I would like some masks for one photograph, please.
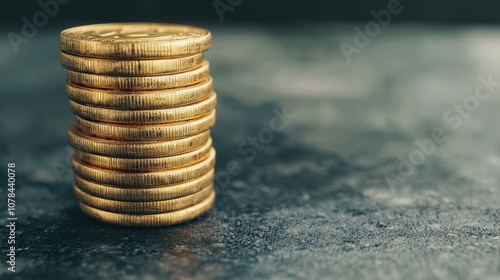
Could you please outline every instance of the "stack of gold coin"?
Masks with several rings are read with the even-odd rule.
[[[69,71],[66,87],[71,109],[76,114],[76,121],[69,129],[70,144],[76,149],[72,158],[75,177],[73,187],[83,213],[106,223],[128,226],[161,226],[175,224],[191,220],[207,212],[214,205],[215,195],[213,187],[215,156],[209,129],[215,124],[216,93],[212,90],[212,79],[209,74],[209,64],[204,58],[203,52],[209,49],[211,42],[211,32],[200,28],[182,25],[143,23],[89,25],[68,29],[61,32],[61,64]]]

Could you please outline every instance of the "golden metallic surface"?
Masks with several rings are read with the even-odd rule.
[[[195,119],[173,123],[149,125],[137,125],[115,124],[91,121],[83,119],[77,116],[76,121],[77,129],[87,134],[100,138],[128,141],[148,141],[174,139],[187,137],[196,135],[208,130],[215,125],[216,117],[216,112],[215,109],[207,115]]]
[[[213,81],[209,74],[209,63],[204,58],[203,52],[209,49],[211,44],[211,35],[209,31],[195,27],[171,24],[141,23],[119,23],[83,26],[64,30],[61,34],[61,64],[68,70],[67,93],[72,111],[76,114],[76,123],[69,128],[69,142],[75,149],[72,160],[75,178],[73,187],[83,212],[101,221],[117,225],[143,227],[171,225],[191,220],[208,211],[215,202],[214,179],[216,155],[210,136],[210,129],[215,125],[217,96],[212,87]]]
[[[91,217],[103,222],[117,225],[135,227],[149,227],[164,226],[182,223],[196,218],[209,211],[212,207],[215,201],[215,191],[212,191],[208,198],[195,205],[178,211],[160,214],[135,215],[131,214],[122,214],[100,210],[80,202],[80,207],[82,211]]]
[[[164,75],[138,77],[112,76],[99,75],[77,72],[68,70],[68,79],[74,83],[80,85],[94,88],[107,89],[134,90],[151,90],[168,89],[191,86],[204,81],[209,78],[209,63],[205,60],[199,67],[191,70],[179,73]]]
[[[93,166],[80,162],[74,157],[72,159],[72,163],[75,174],[83,178],[97,183],[106,184],[128,188],[139,188],[174,184],[187,181],[199,177],[213,169],[215,164],[215,151],[213,147],[207,159],[192,165],[179,168],[150,172],[128,172],[105,169]]]
[[[204,99],[214,93],[212,89],[213,80],[210,76],[206,81],[189,87],[165,90],[143,91],[130,91],[110,90],[89,88],[80,86],[68,81],[66,85],[67,94],[70,99],[78,103],[116,109],[133,110],[159,109],[187,105]]]
[[[85,192],[94,196],[106,199],[122,201],[149,202],[173,199],[193,194],[213,183],[214,177],[214,169],[211,169],[209,172],[197,178],[184,182],[166,186],[158,186],[146,188],[126,188],[97,183],[85,180],[77,175],[74,176],[74,181],[75,185]]]
[[[111,169],[119,171],[135,171],[142,172],[169,169],[173,169],[195,164],[207,158],[212,148],[212,139],[210,138],[203,146],[198,149],[182,154],[166,157],[144,158],[133,159],[127,158],[123,158],[109,157],[87,153],[75,149],[73,156],[79,161],[98,167],[106,169]]]
[[[185,153],[199,148],[207,142],[210,137],[210,131],[206,131],[200,134],[191,137],[179,139],[170,139],[166,141],[150,141],[128,142],[102,139],[89,136],[77,130],[76,125],[72,125],[69,129],[69,141],[71,146],[76,149],[85,152],[93,154],[111,157],[128,158],[150,158],[171,156]]]
[[[171,212],[189,207],[201,202],[209,196],[213,191],[213,185],[210,185],[197,192],[190,195],[173,199],[150,202],[128,202],[104,199],[99,197],[96,197],[86,193],[75,185],[72,185],[77,199],[85,204],[98,209],[125,214],[157,214]]]
[[[215,108],[217,96],[214,92],[208,98],[195,103],[179,107],[160,109],[138,110],[119,110],[83,105],[70,100],[70,105],[72,112],[84,119],[102,122],[112,123],[133,124],[151,124],[177,122],[186,120],[195,119],[208,114]]]
[[[99,24],[83,26],[67,29],[61,32],[61,50],[76,55],[92,57],[129,58],[152,58],[167,57],[200,53],[209,49],[211,44],[211,35],[209,31],[201,28],[183,25],[159,23],[111,23],[107,24]]]
[[[182,72],[199,67],[203,61],[204,57],[201,53],[192,55],[160,59],[149,59],[143,60],[131,59],[109,59],[85,57],[72,55],[61,51],[60,56],[61,65],[68,70],[92,74],[115,76],[145,76],[158,75]]]

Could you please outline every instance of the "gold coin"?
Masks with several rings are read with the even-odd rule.
[[[164,75],[138,77],[112,76],[99,75],[77,72],[68,70],[68,79],[77,84],[94,88],[109,89],[132,90],[150,90],[167,89],[183,87],[194,85],[204,81],[209,77],[209,64],[205,59],[199,67],[191,70],[179,73]]]
[[[128,202],[104,199],[99,197],[96,197],[86,193],[75,185],[73,185],[74,192],[78,200],[92,207],[103,210],[125,214],[157,214],[170,212],[186,208],[194,205],[202,201],[208,197],[213,190],[213,185],[210,185],[199,191],[190,195],[173,199],[150,202]]]
[[[150,124],[176,122],[198,118],[211,112],[216,107],[216,94],[214,93],[208,97],[208,98],[196,103],[178,107],[162,109],[138,110],[119,110],[83,105],[70,100],[71,110],[77,115],[84,119],[102,122],[112,123],[135,124]]]
[[[211,35],[209,31],[201,28],[183,25],[152,23],[120,23],[112,24],[99,24],[83,26],[67,29],[61,32],[61,50],[68,53],[83,56],[94,57],[125,58],[151,58],[168,57],[180,55],[186,55],[204,52],[210,48],[211,42]]]
[[[158,214],[137,215],[131,214],[122,214],[100,210],[80,202],[80,207],[83,212],[89,216],[102,222],[108,223],[116,225],[135,227],[149,227],[164,226],[182,223],[192,220],[202,215],[210,210],[214,204],[215,200],[215,191],[212,191],[208,198],[193,206],[173,212]]]
[[[67,94],[70,99],[81,104],[93,105],[103,107],[118,109],[141,110],[167,108],[171,107],[182,106],[196,102],[206,98],[213,93],[212,88],[213,81],[210,76],[206,81],[189,87],[165,90],[143,91],[126,91],[97,89],[84,87],[75,84],[70,81],[67,82],[66,87]]]
[[[93,154],[111,157],[128,158],[143,158],[166,157],[185,153],[197,149],[206,143],[210,137],[210,130],[191,137],[179,139],[174,139],[166,141],[153,141],[131,142],[109,140],[92,137],[85,134],[77,130],[76,125],[72,125],[69,129],[69,141],[71,146],[78,150]]]
[[[97,183],[85,180],[77,175],[74,175],[74,183],[82,190],[94,196],[112,200],[125,201],[147,202],[152,201],[157,201],[177,198],[190,195],[197,192],[213,183],[214,177],[214,169],[211,169],[209,172],[195,179],[173,185],[144,188],[125,188],[102,184]]]
[[[216,117],[216,112],[214,108],[211,113],[199,118],[191,120],[173,123],[149,125],[137,125],[115,124],[89,121],[76,116],[76,123],[78,130],[90,135],[100,138],[128,141],[141,141],[164,140],[181,138],[196,135],[208,130],[214,126]]]
[[[212,139],[210,138],[201,148],[182,154],[166,157],[133,159],[125,158],[108,157],[99,155],[96,155],[75,150],[73,155],[77,160],[97,167],[122,171],[137,171],[141,172],[150,171],[179,168],[197,163],[207,158],[212,148]]]
[[[60,60],[63,67],[72,71],[93,74],[116,76],[147,76],[183,72],[200,66],[203,61],[204,57],[201,53],[187,56],[183,56],[161,59],[132,60],[114,59],[91,58],[72,55],[61,51],[60,56]]]
[[[192,165],[179,168],[150,172],[128,172],[105,169],[86,164],[79,161],[73,156],[72,161],[74,173],[83,178],[94,182],[113,185],[122,187],[139,188],[174,184],[187,181],[199,177],[208,172],[215,166],[215,150],[212,148],[208,158],[202,161]]]

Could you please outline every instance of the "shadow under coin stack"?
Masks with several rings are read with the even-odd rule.
[[[143,23],[126,23],[121,24],[103,24],[84,26],[64,30],[61,34],[61,64],[68,70],[67,93],[72,111],[76,114],[76,122],[69,129],[70,144],[76,149],[72,157],[75,179],[73,187],[83,212],[101,221],[117,225],[149,227],[175,224],[191,220],[207,212],[214,205],[215,195],[213,187],[215,156],[209,129],[215,124],[216,93],[212,89],[212,79],[209,74],[209,65],[202,53],[210,48],[211,32],[200,28],[180,25]]]

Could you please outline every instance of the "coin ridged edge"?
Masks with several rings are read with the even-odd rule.
[[[210,137],[205,144],[199,148],[182,154],[165,157],[145,158],[132,159],[128,158],[107,157],[101,155],[97,155],[75,150],[73,155],[80,161],[94,166],[106,169],[111,169],[119,171],[137,171],[141,172],[179,168],[197,163],[207,158],[212,148],[212,140]]]
[[[95,57],[124,58],[158,58],[192,54],[204,52],[210,48],[211,44],[211,33],[207,30],[197,27],[173,24],[143,23],[121,23],[113,25],[121,25],[125,26],[138,25],[157,25],[168,26],[174,28],[183,28],[187,30],[197,30],[203,32],[204,35],[181,41],[156,40],[130,41],[121,39],[119,42],[111,40],[93,40],[84,36],[75,34],[75,32],[84,28],[89,28],[94,30],[102,26],[109,26],[112,24],[99,24],[76,27],[64,30],[60,33],[61,49],[66,52],[77,55]]]
[[[145,76],[171,74],[187,71],[199,67],[204,60],[204,56],[200,53],[192,55],[171,58],[159,59],[134,60],[126,59],[111,59],[84,57],[70,54],[64,52],[60,52],[60,60],[61,64],[65,69],[77,72],[92,74],[116,76]]]
[[[147,125],[137,125],[115,124],[91,121],[76,116],[76,121],[77,129],[85,133],[99,138],[112,139],[122,141],[149,141],[173,139],[182,138],[196,135],[208,130],[214,126],[216,121],[216,111],[214,108],[210,113],[196,119],[188,120],[174,123]]]
[[[138,158],[163,157],[181,154],[197,149],[206,143],[210,137],[210,131],[208,130],[195,136],[179,139],[174,139],[166,141],[131,142],[111,140],[96,138],[85,134],[77,130],[76,125],[73,124],[68,130],[69,142],[72,147],[81,151],[104,156],[124,158]]]
[[[84,119],[108,123],[129,124],[155,124],[176,122],[189,120],[198,118],[211,112],[216,107],[217,99],[217,95],[214,93],[207,98],[198,102],[184,106],[171,108],[161,109],[135,110],[119,110],[86,105],[70,100],[70,107],[73,113]]]
[[[205,174],[215,166],[216,153],[213,147],[208,158],[195,164],[175,169],[171,169],[149,172],[128,172],[105,169],[93,166],[83,163],[72,157],[72,163],[75,174],[85,179],[99,183],[123,187],[138,188],[174,184],[187,181],[201,176]]]
[[[66,84],[66,88],[67,96],[72,100],[81,104],[92,105],[103,107],[118,109],[135,109],[139,110],[168,108],[187,105],[204,99],[213,93],[212,87],[213,83],[213,79],[209,76],[207,80],[195,85],[182,88],[161,90],[143,91],[126,91],[103,89],[98,89],[77,85],[68,80]]]
[[[163,75],[136,77],[130,76],[116,76],[100,75],[84,73],[67,70],[69,80],[76,84],[94,88],[107,89],[132,90],[150,90],[169,89],[182,87],[186,87],[197,84],[207,79],[209,75],[209,64],[207,60],[204,60],[202,64],[197,68],[179,73]]]
[[[85,192],[74,184],[73,187],[75,195],[78,200],[90,206],[101,210],[125,214],[157,214],[171,212],[183,209],[195,205],[208,197],[213,190],[213,186],[212,184],[195,193],[186,196],[173,199],[148,202],[128,202],[111,200],[93,196]]]
[[[210,210],[213,206],[215,202],[215,191],[212,191],[208,198],[197,204],[196,205],[173,212],[160,214],[137,215],[129,214],[122,214],[100,210],[80,202],[80,207],[83,212],[89,216],[102,222],[108,223],[116,225],[136,227],[147,227],[164,226],[182,223],[192,220],[202,215]]]
[[[192,194],[200,190],[213,183],[215,170],[211,169],[209,172],[197,178],[184,182],[172,185],[164,186],[157,186],[145,188],[125,188],[92,182],[84,179],[75,174],[74,177],[74,182],[78,187],[91,195],[111,200],[135,202],[146,202],[173,199]]]

